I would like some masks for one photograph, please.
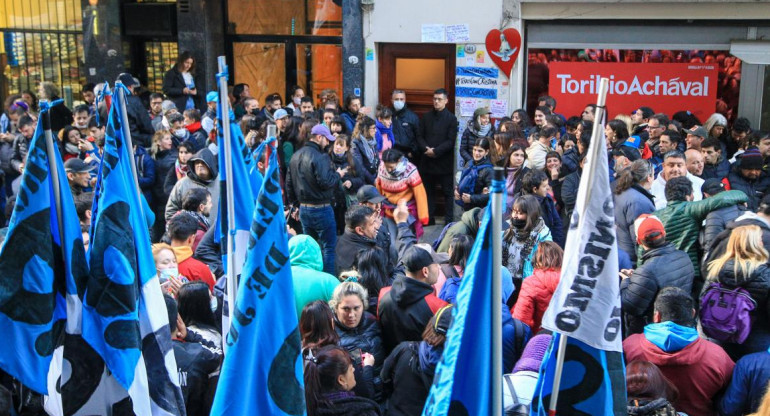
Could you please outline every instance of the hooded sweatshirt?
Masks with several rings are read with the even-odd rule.
[[[209,221],[216,220],[219,206],[219,186],[217,160],[211,151],[207,149],[202,149],[186,162],[188,166],[187,176],[177,182],[171,192],[166,206],[165,217],[167,221],[182,208],[183,199],[188,190],[195,187],[204,188],[210,192],[213,206],[208,217]],[[201,160],[209,168],[211,175],[210,179],[205,180],[199,177],[195,172],[194,165]]]
[[[377,315],[382,326],[382,337],[386,352],[391,352],[401,341],[421,341],[425,327],[434,314],[447,303],[436,296],[431,285],[403,275],[398,275],[392,286],[383,288],[380,292]]]
[[[674,404],[675,408],[690,415],[716,415],[715,407],[712,399],[727,386],[731,379],[734,363],[722,348],[711,342],[698,337],[694,329],[677,325],[672,322],[646,325],[644,334],[634,334],[624,340],[623,345],[626,361],[640,360],[649,361],[658,366],[663,374],[675,385],[688,387],[681,389],[679,398]]]
[[[297,235],[289,240],[288,244],[294,289],[295,304],[298,318],[301,314],[302,310],[306,304],[316,300],[327,302],[331,299],[334,290],[340,282],[330,274],[323,272],[323,261],[320,247],[314,239],[307,235]]]
[[[193,258],[193,249],[189,246],[176,246],[171,248],[175,254],[178,266],[179,273],[191,281],[201,281],[205,282],[213,293],[215,282],[214,276],[206,264],[198,260]]]

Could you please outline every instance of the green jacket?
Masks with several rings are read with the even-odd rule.
[[[700,266],[699,255],[700,247],[698,241],[699,233],[703,222],[708,214],[713,211],[725,207],[745,203],[748,199],[747,195],[741,191],[733,190],[723,192],[703,200],[690,202],[682,201],[669,201],[666,207],[654,212],[664,225],[666,233],[666,240],[673,243],[678,249],[687,253],[690,258],[694,268],[696,281],[700,281]]]
[[[291,238],[288,243],[294,290],[295,303],[298,318],[300,317],[302,310],[306,304],[316,300],[327,302],[332,298],[333,290],[341,283],[333,275],[323,272],[323,264],[320,246],[313,238],[307,235],[298,235]]]

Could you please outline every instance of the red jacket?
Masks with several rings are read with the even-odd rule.
[[[523,280],[518,299],[513,310],[513,317],[528,325],[531,329],[533,334],[536,334],[540,329],[542,318],[558,285],[560,278],[560,269],[535,269],[532,275]]]
[[[679,390],[679,398],[673,404],[676,409],[689,415],[708,416],[717,414],[713,400],[717,394],[726,389],[731,379],[734,366],[733,362],[727,354],[720,346],[704,339],[699,338],[681,350],[675,352],[667,353],[647,340],[643,334],[634,334],[624,340],[623,345],[626,362],[637,360],[645,360],[657,365],[661,371]]]
[[[201,281],[205,282],[213,293],[214,286],[216,282],[212,273],[206,264],[192,257],[192,249],[187,246],[183,246],[179,247],[172,247],[177,259],[179,273],[187,278],[191,281]]]

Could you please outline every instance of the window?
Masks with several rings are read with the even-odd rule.
[[[162,87],[164,74],[175,64],[178,56],[178,45],[174,42],[163,42],[151,41],[145,43],[145,54],[147,65],[146,69],[147,73],[147,90],[155,92],[162,92]]]
[[[340,0],[229,0],[227,10],[229,19],[228,34],[242,34],[261,35],[265,34],[280,35],[342,36],[342,12]]]

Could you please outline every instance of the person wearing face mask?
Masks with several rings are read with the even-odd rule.
[[[375,187],[386,199],[383,203],[383,215],[387,218],[393,218],[393,211],[401,201],[405,202],[410,214],[409,223],[418,239],[423,235],[423,226],[428,224],[429,219],[427,194],[420,174],[416,166],[411,163],[401,152],[395,149],[388,149],[382,153],[382,159],[375,182]]]
[[[301,113],[300,105],[301,107],[302,99],[306,96],[303,88],[297,85],[296,85],[291,88],[291,97],[290,95],[291,102],[284,108],[291,110],[291,114],[299,116]]]
[[[407,107],[405,92],[397,89],[393,91],[392,96],[393,113],[392,124],[392,128],[394,140],[394,147],[398,150],[407,155],[415,165],[419,164],[418,154],[417,149],[418,137],[420,133],[420,121],[418,116]]]
[[[156,271],[161,287],[165,293],[175,297],[178,291],[184,283],[190,280],[179,273],[178,265],[175,253],[170,245],[163,243],[152,244],[152,250],[155,263]]]
[[[618,248],[628,253],[632,261],[636,261],[636,252],[637,248],[634,222],[641,214],[650,214],[655,211],[654,198],[650,191],[654,179],[653,174],[653,167],[649,161],[641,159],[635,161],[627,168],[618,173],[613,194],[616,229]]]
[[[172,139],[175,146],[177,146],[182,143],[188,142],[191,136],[189,131],[185,128],[184,121],[184,115],[178,112],[174,112],[167,117],[169,124],[169,129],[172,135]],[[193,151],[194,153],[195,143],[190,143],[193,147]]]
[[[514,304],[523,280],[533,274],[534,268],[534,258],[538,245],[543,241],[552,241],[551,231],[545,224],[541,215],[540,205],[535,195],[524,195],[516,199],[513,205],[509,228],[503,234],[502,247],[502,258],[503,264],[511,273],[516,289],[508,304]]]
[[[468,125],[462,135],[460,147],[461,165],[465,165],[474,160],[473,155],[473,148],[478,138],[491,138],[495,132],[490,119],[491,110],[487,107],[480,107],[475,110],[472,121],[468,123]]]

